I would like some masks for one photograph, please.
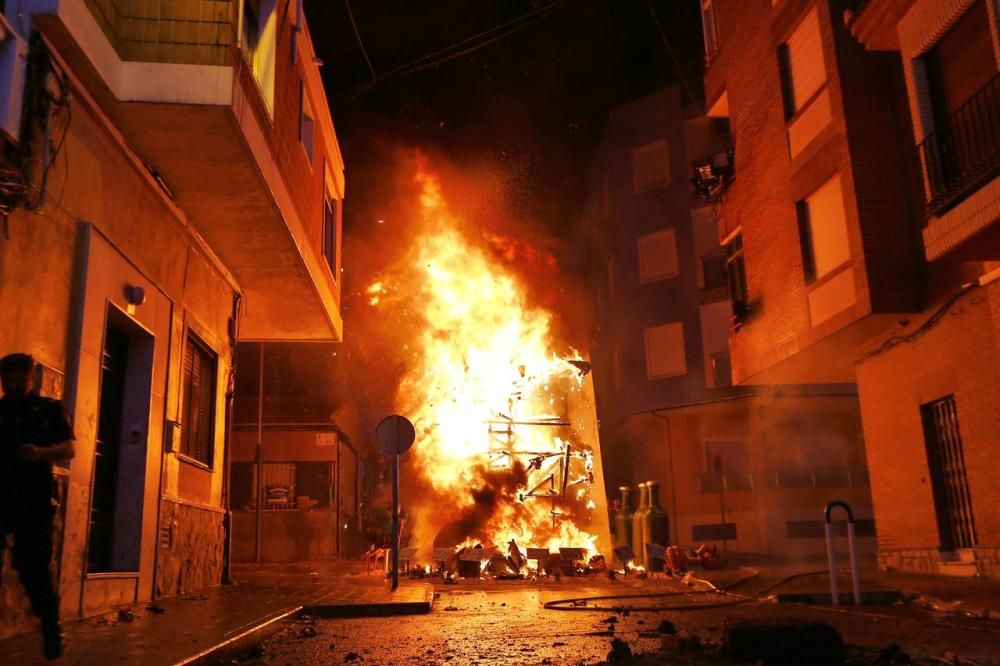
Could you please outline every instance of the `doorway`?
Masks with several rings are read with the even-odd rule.
[[[86,561],[88,574],[139,572],[140,553],[145,484],[147,434],[148,430],[153,364],[153,336],[118,309],[109,304],[105,325],[101,362],[97,431],[93,471]]]

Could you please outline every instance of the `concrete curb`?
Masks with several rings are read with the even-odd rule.
[[[305,606],[302,610],[304,614],[323,619],[335,619],[356,618],[427,614],[432,611],[432,602],[419,602],[390,603],[382,604],[336,604],[326,605],[322,604]]]
[[[292,624],[297,617],[305,615],[323,619],[338,619],[428,614],[433,610],[434,588],[429,587],[421,601],[341,604],[334,603],[326,604],[319,602],[290,608],[251,626],[245,630],[230,638],[176,663],[171,666],[203,666],[214,665],[227,658],[236,656],[261,643],[282,629]]]
[[[221,642],[185,659],[175,663],[171,666],[200,666],[217,663],[225,658],[236,655],[260,643],[283,628],[302,612],[302,607],[298,606],[280,613],[249,628],[233,637]]]
[[[424,587],[423,601],[389,601],[374,603],[323,603],[321,600],[304,606],[303,613],[319,618],[330,619],[356,618],[427,614],[433,610],[434,588],[430,584]]]

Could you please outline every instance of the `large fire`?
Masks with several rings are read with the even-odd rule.
[[[583,548],[591,554],[597,551],[599,535],[608,528],[599,463],[588,365],[573,348],[555,339],[552,312],[530,305],[527,288],[501,263],[505,257],[495,249],[496,238],[476,238],[449,209],[437,178],[423,171],[416,177],[422,193],[418,213],[421,232],[403,262],[368,288],[369,304],[378,307],[402,307],[413,310],[421,328],[408,336],[411,356],[397,391],[395,409],[413,420],[418,434],[403,473],[418,476],[419,483],[404,487],[403,508],[412,526],[411,544],[427,557],[432,548],[474,543],[505,549],[512,539],[522,548]]]

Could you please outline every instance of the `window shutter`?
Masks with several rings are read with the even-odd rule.
[[[819,20],[817,10],[812,9],[792,34],[786,43],[787,75],[790,79],[788,83],[788,92],[792,98],[790,106],[796,113],[826,84],[826,76]]]
[[[678,272],[678,263],[675,234],[674,229],[668,229],[640,237],[638,242],[639,250],[640,277],[642,283],[648,283],[676,276]]]
[[[647,369],[647,378],[652,379],[680,375],[687,373],[683,324],[679,322],[654,327],[645,329],[645,342]]]
[[[812,257],[812,270],[815,279],[823,277],[849,260],[851,256],[848,231],[840,176],[838,175],[828,181],[808,197],[805,202],[805,214],[800,213],[800,218],[805,217],[804,223],[807,227],[807,241]]]
[[[180,450],[182,455],[211,466],[214,440],[214,403],[216,360],[212,352],[190,334],[186,342],[184,367],[181,445]]]
[[[668,142],[661,140],[632,149],[632,155],[633,186],[635,193],[670,183],[670,159]]]

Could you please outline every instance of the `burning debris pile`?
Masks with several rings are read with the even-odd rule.
[[[430,562],[435,549],[446,549],[454,558],[456,572],[480,550],[475,566],[498,575],[517,575],[540,564],[527,556],[535,548],[558,554],[559,549],[578,549],[583,563],[607,547],[608,531],[589,366],[572,347],[555,338],[552,313],[529,302],[528,291],[491,248],[495,240],[479,237],[448,209],[437,178],[422,171],[416,178],[421,190],[419,217],[420,232],[403,260],[366,289],[371,307],[406,311],[416,329],[407,334],[407,364],[396,393],[394,408],[415,422],[417,442],[404,461],[402,507],[405,517],[402,544],[416,549],[419,561]]]

